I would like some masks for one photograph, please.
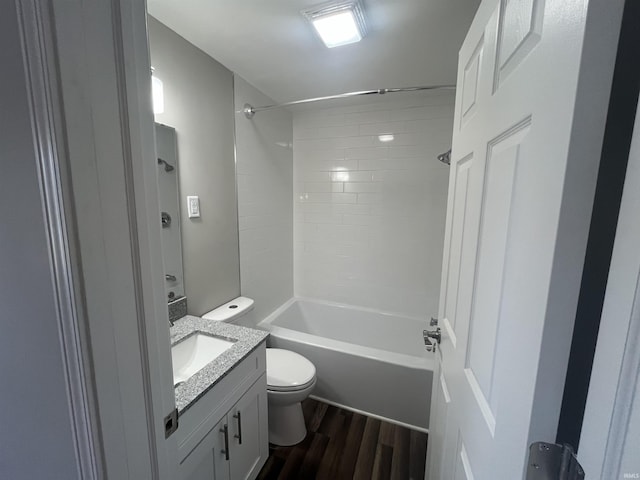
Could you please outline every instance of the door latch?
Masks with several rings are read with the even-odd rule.
[[[582,480],[586,477],[584,471],[579,463],[571,446],[569,445],[559,445],[542,442],[535,442],[529,448],[529,458],[527,468],[526,480]]]
[[[165,434],[165,438],[167,438],[173,434],[177,430],[178,426],[178,410],[177,408],[174,410],[164,418]]]
[[[441,339],[441,329],[437,328],[436,330],[432,331],[427,330],[423,330],[423,337],[425,345],[426,350],[430,352],[435,352],[436,345],[440,343]],[[435,339],[437,343],[432,342],[431,339]]]
[[[439,345],[441,342],[442,335],[441,334],[441,327],[440,329],[439,327],[434,330],[425,330],[424,329],[423,334],[426,338],[430,338],[436,340],[436,341]]]
[[[436,344],[432,342],[431,341],[428,335],[428,331],[427,330],[423,330],[423,336],[425,347],[428,352],[435,352],[435,348]]]

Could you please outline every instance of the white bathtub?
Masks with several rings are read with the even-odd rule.
[[[421,331],[427,326],[425,321],[370,310],[306,299],[291,299],[257,326],[270,331],[269,346],[288,349],[300,353],[315,364],[317,371],[317,385],[312,396],[323,401],[426,432],[428,426],[433,368],[433,356],[425,351]]]

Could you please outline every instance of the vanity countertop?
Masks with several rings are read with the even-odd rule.
[[[234,345],[184,382],[175,388],[176,407],[180,416],[240,362],[268,338],[269,332],[216,321],[207,320],[194,316],[188,315],[176,321],[170,330],[171,344],[173,345],[194,332],[202,332],[206,334],[228,338],[235,341]]]

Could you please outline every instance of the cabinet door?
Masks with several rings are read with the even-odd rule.
[[[267,393],[266,388],[266,375],[262,375],[237,403],[228,414],[230,434],[231,448],[231,479],[236,480],[254,479],[257,475],[268,457]]]
[[[225,447],[225,426],[227,433],[229,448],[231,448],[231,434],[227,420],[228,416],[225,416],[203,439],[198,445],[183,461],[180,466],[180,476],[182,480],[230,480],[229,474],[230,470]]]

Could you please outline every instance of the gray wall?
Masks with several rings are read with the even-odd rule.
[[[14,2],[5,2],[0,20],[0,86],[0,156],[2,167],[0,178],[0,322],[3,331],[0,337],[0,408],[2,419],[0,434],[0,478],[13,480],[42,478],[61,479],[79,479],[76,462],[56,314],[45,223],[43,215],[22,58]]]
[[[236,74],[235,87],[237,159],[242,294],[255,299],[255,308],[241,323],[256,324],[293,296],[293,183],[292,114],[283,109],[260,112],[252,120],[248,120],[240,110],[246,102],[256,106],[275,103]]]
[[[232,72],[153,18],[149,16],[149,29],[151,60],[156,76],[163,82],[165,107],[164,113],[156,115],[156,121],[174,127],[177,133],[178,153],[180,168],[180,201],[185,292],[188,299],[188,314],[200,315],[240,295],[237,210],[234,153],[233,82]],[[200,196],[201,219],[187,219],[186,198],[189,194]]]

